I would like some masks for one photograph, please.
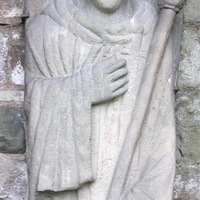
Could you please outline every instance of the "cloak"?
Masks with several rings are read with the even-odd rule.
[[[148,53],[158,16],[157,10],[151,1],[136,1],[135,11],[130,20],[117,24],[108,25],[91,22],[76,6],[72,0],[55,0],[47,8],[28,25],[27,32],[27,58],[26,79],[27,83],[26,106],[29,113],[29,126],[27,142],[30,176],[30,185],[29,200],[35,200],[37,195],[50,192],[51,196],[67,195],[60,198],[66,200],[97,199],[106,200],[111,183],[119,153],[134,109],[134,104],[142,78]],[[175,163],[175,130],[173,104],[173,68],[172,43],[169,43],[155,86],[151,103],[144,124],[140,139],[134,155],[128,176],[123,178],[127,180],[120,199],[127,200],[133,199],[137,200],[154,199],[171,200]],[[91,68],[94,64],[111,55],[115,55],[120,58],[126,59],[130,78],[128,93],[110,102],[95,106],[91,106]],[[87,73],[83,72],[84,63],[91,51],[98,45],[102,47],[97,58],[88,68]],[[160,190],[156,188],[160,183]],[[111,196],[109,200],[115,200]]]

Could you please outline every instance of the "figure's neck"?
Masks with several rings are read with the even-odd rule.
[[[74,0],[75,4],[80,10],[86,14],[89,19],[97,22],[98,23],[105,23],[105,25],[111,25],[114,23],[119,23],[125,21],[132,18],[133,14],[133,7],[129,1],[130,0],[124,0],[122,4],[119,9],[118,9],[114,12],[112,12],[108,13],[98,9],[91,1],[92,0],[81,0],[83,1],[78,0]]]

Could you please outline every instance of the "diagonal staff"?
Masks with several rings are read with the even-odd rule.
[[[140,138],[140,135],[145,117],[147,113],[151,99],[155,83],[156,83],[157,77],[167,44],[168,40],[173,24],[176,13],[179,11],[183,4],[183,0],[162,0],[163,3],[159,4],[161,10],[159,18],[150,49],[148,58],[146,64],[146,69],[143,76],[137,97],[134,111],[132,116],[132,120],[128,128],[125,138],[118,160],[112,182],[109,191],[108,195],[107,200],[120,200],[122,193],[124,189],[125,182],[127,177],[133,156],[134,156],[137,144]]]

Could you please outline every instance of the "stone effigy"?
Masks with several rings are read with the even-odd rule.
[[[29,117],[29,125],[27,137],[27,152],[29,172],[29,199],[78,200],[103,200],[158,199],[167,200],[172,199],[172,193],[175,163],[175,130],[173,88],[173,71],[174,53],[173,42],[176,38],[170,37],[167,45],[167,40],[175,14],[183,3],[179,0],[175,1],[131,0],[55,0],[46,7],[42,14],[34,18],[27,27],[26,62],[26,82],[27,86],[26,99],[26,106]],[[165,23],[160,23],[158,7],[168,10],[161,15]],[[156,68],[154,73],[151,66]]]

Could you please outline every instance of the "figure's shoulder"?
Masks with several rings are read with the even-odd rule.
[[[50,33],[54,30],[51,29],[55,29],[59,27],[58,23],[55,18],[54,16],[56,15],[55,2],[56,1],[53,1],[49,3],[40,14],[34,17],[29,23],[27,27],[27,32],[32,35],[41,33],[42,30],[49,29],[49,33]]]
[[[33,18],[29,23],[27,27],[27,31],[30,33],[35,32],[40,29],[44,26],[44,21],[46,17],[46,16],[42,14],[40,15],[39,15]]]
[[[31,37],[33,39],[41,38],[42,37],[47,33],[50,35],[56,32],[54,31],[59,29],[59,25],[52,19],[47,15],[46,14],[42,14],[33,18],[29,23],[26,30],[27,34],[27,38],[29,39]]]
[[[158,17],[159,13],[155,3],[151,1],[145,1],[141,0],[143,1],[139,1],[136,11],[132,20],[132,22],[136,21],[135,22],[143,27],[143,32],[145,35],[154,30]]]

